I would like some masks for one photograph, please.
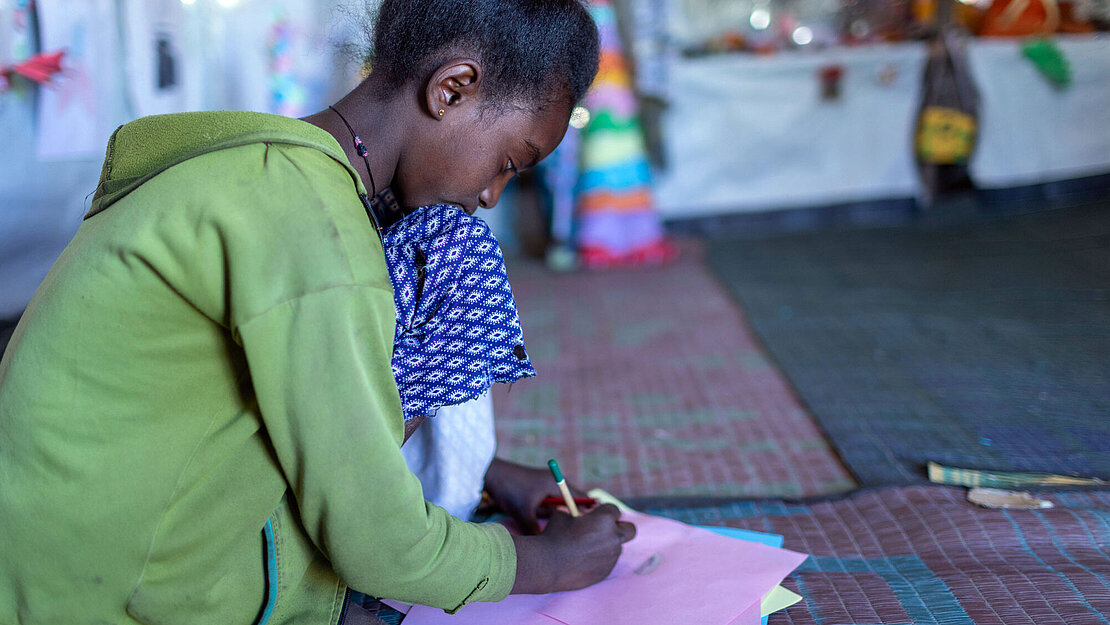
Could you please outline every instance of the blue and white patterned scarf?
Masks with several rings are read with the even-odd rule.
[[[500,248],[488,225],[454,206],[434,205],[418,209],[384,230],[382,236],[397,311],[392,368],[400,393],[405,421],[422,416],[434,416],[440,407],[462,403],[483,394],[494,382],[511,382],[536,375],[523,345],[523,335]]]

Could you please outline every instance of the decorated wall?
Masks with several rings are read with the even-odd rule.
[[[327,0],[0,0],[0,319],[17,315],[78,226],[97,182],[107,139],[118,125],[141,116],[189,110],[243,109],[299,116],[320,110],[357,81],[366,2]]]

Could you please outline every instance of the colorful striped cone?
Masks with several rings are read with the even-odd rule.
[[[662,226],[655,212],[650,187],[651,181],[642,129],[637,118],[637,104],[631,86],[630,70],[624,59],[613,9],[607,0],[595,0],[591,10],[600,32],[601,56],[599,72],[586,98],[586,105],[592,117],[581,136],[577,239],[581,265],[591,268],[656,264],[674,259],[678,249],[664,239]]]

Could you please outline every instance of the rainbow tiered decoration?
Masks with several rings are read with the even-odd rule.
[[[655,212],[651,192],[651,174],[647,160],[642,129],[637,117],[637,103],[632,90],[630,70],[624,58],[614,11],[608,0],[594,0],[591,11],[599,29],[601,49],[599,73],[584,102],[592,116],[581,137],[577,235],[579,258],[582,267],[593,268],[661,263],[675,258],[678,249],[664,239],[662,226]]]

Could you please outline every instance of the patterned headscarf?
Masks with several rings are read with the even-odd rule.
[[[397,311],[392,368],[400,393],[405,421],[422,416],[434,416],[440,407],[462,403],[483,394],[494,382],[511,382],[536,375],[523,344],[523,335],[500,248],[488,225],[454,206],[434,205],[418,209],[383,231],[383,243]]]

